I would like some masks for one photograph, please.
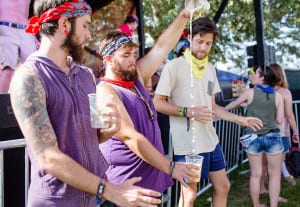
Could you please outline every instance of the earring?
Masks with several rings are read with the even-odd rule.
[[[64,29],[63,33],[66,35],[68,35],[68,30],[66,29]]]

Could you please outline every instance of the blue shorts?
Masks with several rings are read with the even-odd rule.
[[[284,149],[283,146],[281,137],[279,132],[273,132],[262,135],[260,135],[248,145],[250,146],[244,149],[246,153],[253,154],[260,154],[264,153],[269,154],[275,154],[282,153]]]
[[[291,142],[290,137],[284,136],[282,137],[280,138],[282,138],[282,142],[284,150],[284,151],[282,152],[287,153],[290,151],[291,147]]]
[[[209,175],[209,172],[214,171],[218,171],[225,168],[226,166],[225,159],[223,153],[221,149],[220,144],[218,144],[215,149],[214,151],[206,153],[200,153],[199,155],[203,156],[204,158],[202,166],[201,179],[208,179]],[[174,155],[174,161],[179,162],[185,162],[185,155]]]

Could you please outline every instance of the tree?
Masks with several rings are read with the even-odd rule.
[[[229,61],[234,63],[232,68],[246,68],[246,46],[253,44],[256,39],[255,34],[255,21],[253,1],[249,0],[232,1],[230,0],[217,25],[221,34],[221,36],[217,42],[210,56],[210,60],[214,62],[223,62],[225,63]],[[300,40],[299,36],[300,30],[300,19],[299,15],[300,5],[293,0],[263,0],[264,15],[265,37],[266,43],[274,46],[276,50],[276,61],[286,67],[290,62],[293,67],[300,69]],[[184,0],[166,0],[162,1],[150,0],[144,0],[143,3],[144,8],[145,32],[150,33],[155,40],[159,35],[172,21],[184,5]],[[210,1],[211,9],[207,15],[211,18],[213,18],[222,0]]]
[[[255,43],[255,21],[253,0],[228,0],[228,4],[217,24],[221,36],[216,43],[210,55],[210,61],[221,63],[233,63],[226,69],[234,69],[238,68],[242,70],[247,68],[246,47]],[[292,67],[300,69],[300,19],[299,15],[300,7],[299,0],[263,0],[264,15],[265,37],[266,43],[275,47],[277,64],[278,63],[285,67]],[[143,0],[144,22],[145,33],[149,33],[154,41],[173,20],[184,6],[184,0]],[[134,0],[116,0],[93,14],[93,20],[91,28],[93,38],[88,45],[92,48],[96,48],[104,34],[116,28],[123,20],[132,7]],[[206,15],[213,18],[220,5],[223,0],[209,0],[212,9]]]

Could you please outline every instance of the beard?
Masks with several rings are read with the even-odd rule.
[[[198,59],[201,60],[205,58],[208,54],[206,52],[202,51],[192,51],[192,55]]]
[[[71,23],[71,27],[70,31],[65,40],[62,46],[62,48],[65,48],[72,57],[73,61],[77,62],[78,63],[83,63],[84,51],[84,49],[82,45],[78,44],[76,40],[77,40],[75,33],[75,25],[72,21]]]
[[[136,81],[138,79],[138,75],[136,67],[136,65],[134,65],[134,70],[128,70],[124,69],[120,63],[116,60],[113,60],[113,63],[112,72],[118,77],[122,80],[125,81]]]

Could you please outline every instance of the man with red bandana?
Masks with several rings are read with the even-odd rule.
[[[51,206],[64,207],[84,206],[91,207],[99,206],[105,199],[109,200],[121,206],[154,206],[160,203],[160,193],[135,186],[142,178],[136,177],[128,180],[119,185],[115,185],[107,181],[104,174],[108,166],[103,156],[98,149],[98,143],[104,142],[120,128],[119,114],[114,104],[109,104],[110,111],[102,114],[108,116],[109,128],[100,130],[91,128],[88,98],[88,94],[97,92],[92,71],[78,63],[81,62],[83,46],[90,37],[89,26],[91,22],[91,7],[82,1],[76,0],[69,1],[53,0],[35,1],[36,16],[30,19],[26,31],[35,34],[39,32],[42,38],[39,50],[28,57],[26,61],[15,73],[10,88],[12,106],[20,127],[25,137],[31,163],[31,181],[29,190],[27,207],[47,207]]]

